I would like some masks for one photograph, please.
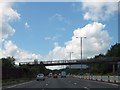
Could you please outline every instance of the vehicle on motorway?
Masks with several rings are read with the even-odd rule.
[[[44,82],[45,78],[44,74],[38,74],[36,78],[37,81],[42,80],[43,80]]]
[[[52,75],[54,74],[50,73],[49,72],[48,77],[52,77]]]
[[[54,73],[53,78],[57,78],[58,77],[56,73],[55,75]]]
[[[66,73],[67,72],[63,71],[61,73],[61,78],[66,78]]]

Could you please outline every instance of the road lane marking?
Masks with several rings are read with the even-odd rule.
[[[88,87],[84,87],[85,90],[89,90],[89,88]]]
[[[48,86],[48,84],[45,85]]]
[[[32,82],[34,81],[28,81],[30,82],[26,82],[18,84],[12,86],[6,87],[8,88],[12,88],[18,86],[25,84],[27,84]]]
[[[74,83],[75,86],[77,83]]]

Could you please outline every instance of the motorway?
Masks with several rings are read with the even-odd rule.
[[[110,90],[108,89],[113,90],[119,90],[118,87],[118,85],[110,83],[109,85],[109,83],[101,82],[86,80],[81,79],[77,78],[63,78],[57,77],[59,78],[54,78],[50,77],[49,79],[48,77],[44,80],[46,81],[38,81],[34,80],[29,82],[24,83],[11,86],[8,87],[8,90],[11,88],[16,88],[15,90],[18,88],[26,88],[25,90],[28,88],[30,89],[31,88],[35,88],[33,89],[37,88],[41,88],[38,90],[42,89],[40,90],[45,90],[47,88],[56,88],[55,90],[58,88],[65,88],[63,89],[67,88],[65,89],[70,88],[68,89],[72,88],[76,89],[79,88],[79,89],[80,90],[80,88],[83,88],[82,90],[93,90],[90,88],[94,88],[92,89],[97,90],[97,88],[100,90],[100,89],[105,90]],[[101,89],[104,88],[106,89]]]

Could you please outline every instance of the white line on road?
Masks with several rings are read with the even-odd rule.
[[[84,87],[84,89],[89,90],[89,88],[88,87]]]
[[[48,85],[47,83],[46,86]]]
[[[13,88],[13,87],[21,85],[26,84],[33,82],[34,81],[28,81],[30,82],[26,82],[18,84],[12,86],[6,87],[9,88]]]
[[[77,83],[74,83],[75,86]]]

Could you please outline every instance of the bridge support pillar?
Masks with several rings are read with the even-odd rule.
[[[115,64],[113,64],[113,74],[115,74]]]
[[[71,70],[71,65],[69,67]]]
[[[118,83],[120,83],[120,62],[118,62]],[[119,84],[119,88],[120,90],[120,86]]]
[[[118,62],[117,65],[118,65],[117,68],[118,76],[120,76],[120,62]],[[120,80],[120,79],[119,78],[119,80]]]

